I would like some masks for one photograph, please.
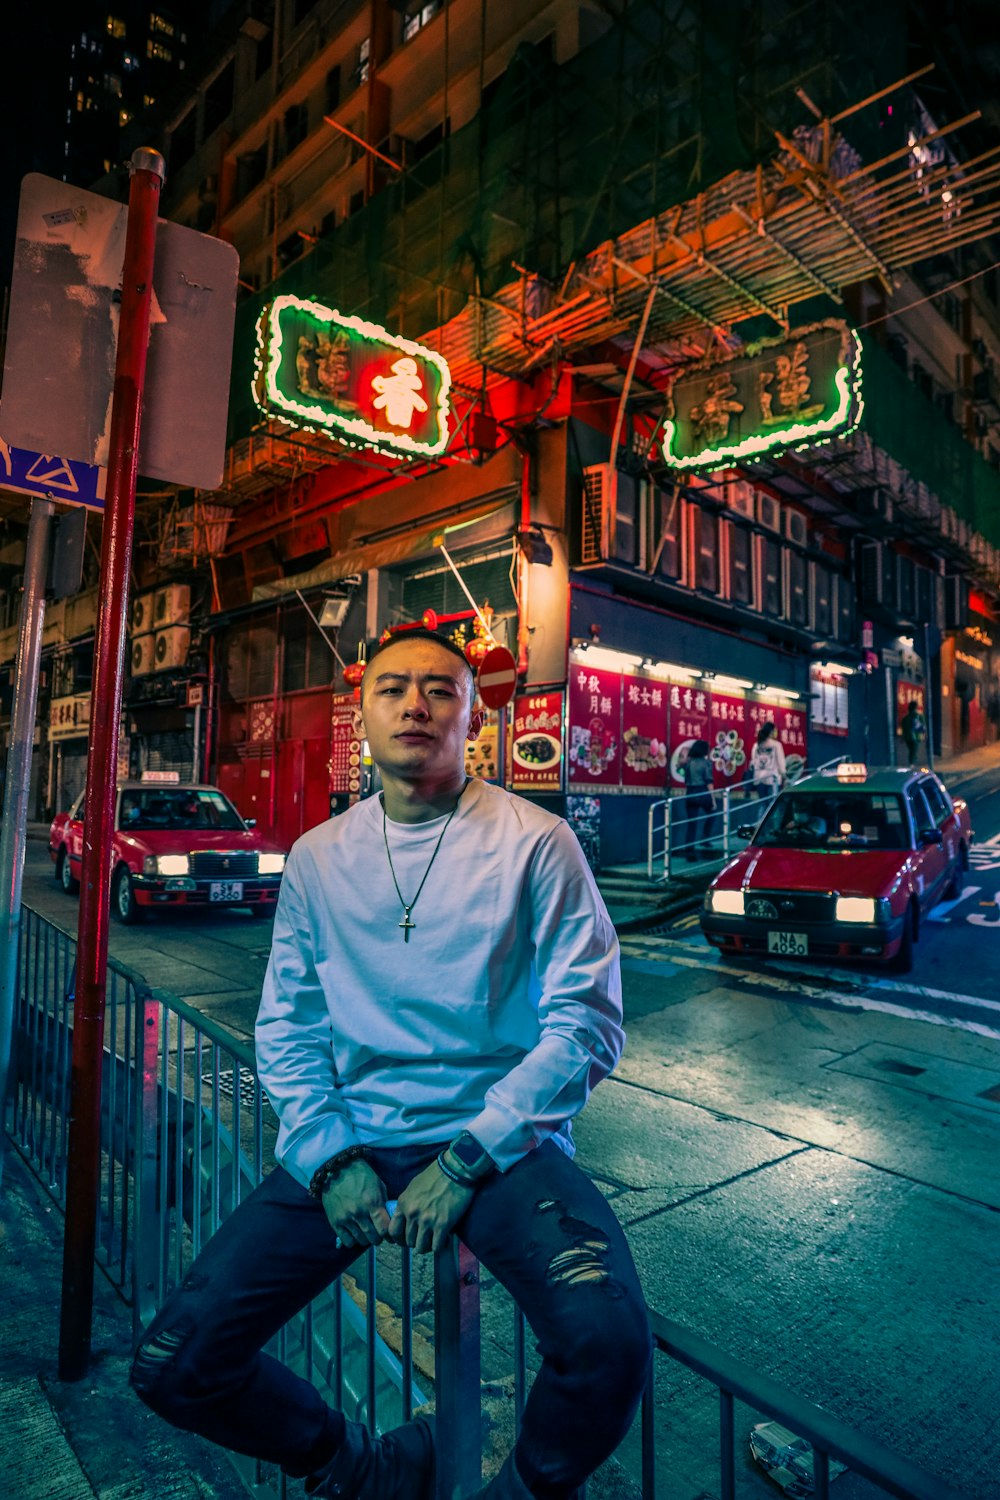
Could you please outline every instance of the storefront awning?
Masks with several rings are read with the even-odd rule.
[[[252,596],[255,602],[270,599],[336,582],[348,576],[399,563],[411,558],[433,553],[441,542],[449,542],[471,525],[512,507],[519,497],[517,486],[508,485],[497,491],[475,497],[467,506],[448,509],[434,525],[432,516],[390,528],[355,547],[341,552],[306,572],[257,585]]]

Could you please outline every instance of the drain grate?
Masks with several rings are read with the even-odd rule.
[[[894,1059],[876,1059],[872,1065],[876,1068],[884,1072],[910,1077],[920,1076],[926,1072],[925,1068],[916,1066]]]

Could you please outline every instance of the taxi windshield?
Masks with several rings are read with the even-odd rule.
[[[757,846],[839,851],[845,849],[900,850],[909,846],[902,798],[896,795],[871,793],[833,787],[828,791],[788,792],[778,796],[753,839]]]
[[[142,789],[130,789],[122,792],[119,810],[119,827],[124,831],[241,830],[246,826],[237,811],[221,792],[211,789],[176,788],[158,786]]]

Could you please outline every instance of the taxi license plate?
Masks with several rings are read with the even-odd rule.
[[[780,930],[768,932],[768,952],[783,955],[808,955],[808,943],[806,934]]]
[[[243,882],[211,882],[209,892],[210,902],[230,902],[243,900]]]

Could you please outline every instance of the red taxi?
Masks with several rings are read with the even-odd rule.
[[[140,920],[147,908],[164,905],[213,906],[249,906],[255,916],[266,917],[273,912],[285,863],[286,852],[257,833],[216,786],[181,783],[177,773],[151,771],[138,782],[124,782],[117,787],[112,855],[111,911],[126,925]],[[49,848],[57,879],[68,894],[78,889],[82,857],[84,796],[82,792],[68,812],[57,816],[50,827]]]
[[[809,775],[776,797],[757,828],[738,830],[751,841],[714,879],[704,899],[700,925],[707,940],[729,954],[794,956],[881,961],[904,973],[912,967],[913,949],[926,913],[942,899],[958,897],[962,889],[973,835],[967,803],[952,798],[938,777],[927,769],[868,771],[865,766],[842,764],[832,772]]]

